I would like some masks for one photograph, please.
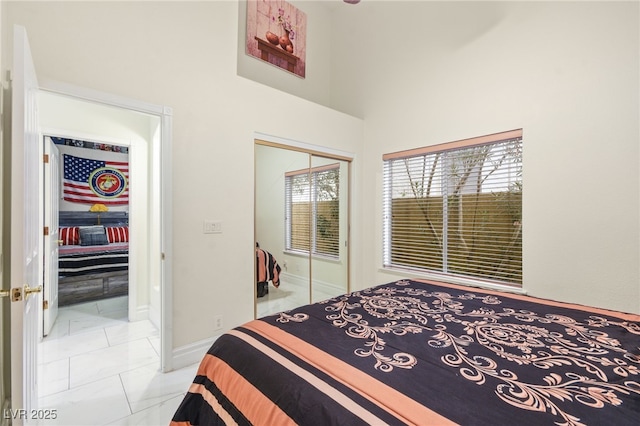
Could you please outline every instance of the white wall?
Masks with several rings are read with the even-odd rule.
[[[359,226],[374,231],[362,234],[362,286],[386,282],[400,275],[381,272],[382,154],[518,128],[524,128],[524,177],[523,222],[524,287],[531,295],[640,313],[639,154],[639,2],[362,2],[348,14],[336,15],[333,65],[349,63],[351,72],[341,74],[333,68],[334,94],[343,94],[332,99],[337,108],[365,117],[365,151],[361,194],[362,210],[367,212]]]
[[[224,328],[230,328],[253,318],[253,209],[254,131],[351,152],[360,152],[362,124],[359,120],[237,76],[238,32],[238,2],[160,2],[13,2],[5,4],[6,24],[20,23],[27,28],[37,71],[41,76],[173,108],[173,248],[173,345],[177,348],[214,337],[213,316],[222,314]],[[223,234],[203,234],[204,219],[222,220]],[[3,44],[9,34],[4,31]]]

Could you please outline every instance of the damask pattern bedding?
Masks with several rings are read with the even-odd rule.
[[[400,280],[249,322],[226,333],[214,343],[202,361],[192,385],[173,418],[171,425],[257,424],[268,425],[303,424],[313,425],[400,424],[433,425],[451,424],[498,425],[640,425],[640,316],[473,288],[422,281]]]

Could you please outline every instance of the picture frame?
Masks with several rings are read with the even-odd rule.
[[[287,71],[301,78],[305,78],[306,72],[306,42],[307,14],[284,0],[249,0],[247,4],[247,19],[246,50],[247,54]]]

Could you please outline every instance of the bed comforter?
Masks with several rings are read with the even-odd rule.
[[[409,280],[403,280],[359,291],[250,322],[219,337],[202,360],[194,380],[172,420],[171,425],[260,424],[356,425],[406,424],[427,425],[459,424],[472,425],[640,425],[640,316],[467,287]]]
[[[59,247],[58,272],[60,277],[71,277],[109,272],[128,271],[128,243],[112,243],[108,245],[88,246],[72,245]]]

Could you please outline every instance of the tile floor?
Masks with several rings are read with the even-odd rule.
[[[278,288],[269,283],[269,293],[264,296],[257,299],[257,307],[256,312],[258,318],[295,308],[309,303],[309,297],[308,290],[297,286],[289,285],[283,280]]]
[[[57,416],[56,420],[44,420],[36,425],[88,426],[109,425],[143,425],[148,426],[167,425],[185,394],[196,373],[197,363],[185,368],[167,373],[159,372],[160,337],[158,331],[150,321],[127,322],[128,300],[126,296],[61,308],[57,319],[50,333],[38,346],[39,372],[39,409],[56,409]],[[270,285],[269,294],[258,300],[258,317],[290,309],[308,303],[308,290],[282,284],[278,290]]]
[[[167,373],[159,372],[160,337],[158,331],[150,321],[127,322],[127,296],[61,308],[57,319],[50,334],[38,345],[39,367],[39,408],[57,410],[57,420],[44,420],[38,425],[144,425],[151,426],[168,424],[195,375],[197,364]]]
[[[265,316],[292,309],[309,303],[309,289],[302,286],[290,283],[283,277],[278,288],[269,283],[269,293],[263,297],[257,299],[257,307],[256,312],[258,318]],[[321,285],[316,285],[313,297],[313,301],[321,301],[342,294],[346,292],[346,288],[328,288]]]

